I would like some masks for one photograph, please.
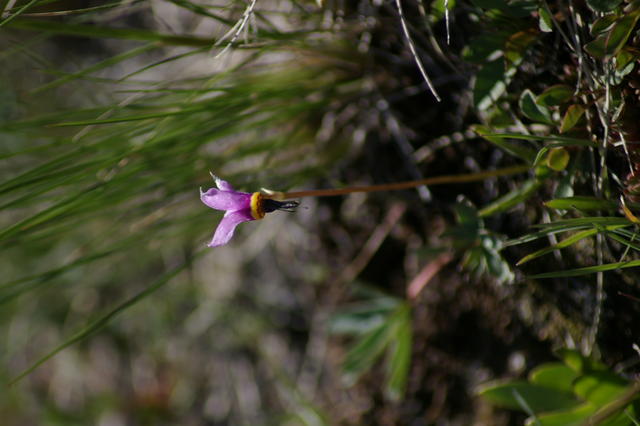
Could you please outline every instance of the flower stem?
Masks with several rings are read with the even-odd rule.
[[[311,190],[292,192],[265,194],[265,198],[272,198],[282,200],[312,196],[316,197],[325,196],[334,196],[360,192],[373,192],[399,190],[417,187],[425,185],[434,185],[460,183],[478,181],[493,177],[516,174],[524,172],[531,168],[527,165],[519,165],[500,169],[469,174],[436,176],[418,180],[376,185],[349,187],[337,189],[331,189]]]

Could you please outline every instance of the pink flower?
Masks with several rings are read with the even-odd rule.
[[[258,192],[250,193],[235,191],[229,183],[213,175],[217,188],[211,188],[204,192],[200,189],[200,197],[202,202],[213,209],[225,211],[224,217],[218,226],[212,239],[208,246],[215,247],[227,244],[233,236],[236,226],[243,222],[262,219],[267,213],[277,210],[291,211],[297,207],[299,203],[294,201],[283,202],[264,197],[262,193]]]

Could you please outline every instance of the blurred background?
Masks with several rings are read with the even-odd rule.
[[[212,187],[211,171],[243,191],[325,188],[386,183],[443,175],[468,174],[522,164],[522,156],[470,130],[477,123],[521,129],[524,124],[512,114],[523,88],[539,89],[561,73],[560,64],[539,65],[545,43],[517,45],[511,35],[539,27],[536,12],[526,9],[495,33],[486,32],[501,4],[406,1],[193,1],[189,0],[65,1],[0,1],[0,242],[2,246],[0,296],[0,377],[9,385],[0,392],[2,425],[257,425],[268,424],[493,425],[522,424],[527,414],[503,410],[477,396],[478,387],[489,380],[521,376],[540,363],[555,360],[553,349],[568,347],[597,355],[628,379],[637,365],[633,326],[639,310],[632,276],[611,277],[607,299],[593,277],[530,281],[524,274],[587,265],[598,250],[589,244],[523,273],[512,266],[532,249],[515,246],[501,252],[503,240],[522,236],[532,224],[551,221],[541,204],[556,187],[523,174],[402,191],[303,199],[296,213],[276,212],[259,221],[242,224],[227,247],[206,248],[222,215],[200,203],[198,189]],[[478,65],[503,44],[508,29],[508,60]],[[513,83],[509,63],[528,59]],[[559,181],[568,173],[549,162]],[[420,67],[424,68],[441,102],[429,87]]]

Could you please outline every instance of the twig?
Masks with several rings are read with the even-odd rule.
[[[406,206],[402,203],[397,203],[392,205],[383,221],[373,232],[362,248],[360,252],[352,262],[344,268],[336,280],[339,284],[347,283],[354,280],[370,261],[393,228],[400,219],[406,210]]]
[[[217,54],[214,58],[218,58],[228,51],[231,47],[237,40],[244,29],[246,25],[253,13],[257,0],[252,0],[248,7],[244,10],[243,17],[216,43],[216,46],[219,45],[229,37],[233,33],[231,40],[227,44],[222,51]]]
[[[453,255],[450,253],[443,253],[434,260],[426,264],[423,268],[410,283],[407,288],[407,297],[411,300],[415,300],[422,290],[441,269],[453,259]]]

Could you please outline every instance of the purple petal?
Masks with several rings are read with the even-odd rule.
[[[224,191],[228,191],[233,192],[234,190],[232,186],[228,182],[221,179],[216,176],[214,179],[215,179],[216,186],[221,190]]]
[[[214,209],[221,210],[233,211],[245,209],[250,209],[250,204],[251,194],[242,192],[220,190],[215,188],[210,188],[205,192],[201,192],[201,201],[208,206]]]
[[[250,210],[240,210],[238,211],[227,212],[219,224],[216,230],[212,240],[208,245],[210,247],[215,247],[227,244],[233,236],[236,226],[243,222],[254,220],[251,214]]]

